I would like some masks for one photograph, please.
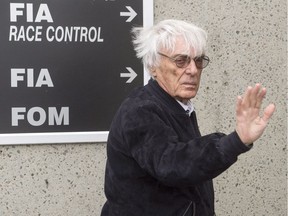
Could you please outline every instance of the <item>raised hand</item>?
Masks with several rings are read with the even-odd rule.
[[[242,142],[246,144],[250,144],[257,140],[263,133],[271,117],[275,110],[275,104],[270,104],[265,108],[262,116],[260,116],[260,111],[263,100],[266,94],[266,88],[261,88],[261,84],[257,84],[253,87],[249,86],[246,90],[245,95],[237,97],[236,112],[236,130]]]

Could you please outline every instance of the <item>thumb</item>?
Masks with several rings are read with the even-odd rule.
[[[268,122],[271,117],[273,114],[276,108],[274,104],[270,104],[265,108],[262,119],[266,122]]]

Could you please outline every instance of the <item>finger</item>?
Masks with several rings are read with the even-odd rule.
[[[261,100],[258,99],[261,99],[257,96],[261,96],[260,95],[259,91],[260,93],[261,84],[257,83],[252,89],[250,94],[249,97],[251,107],[261,108],[259,107],[261,106],[257,106],[260,101],[260,105],[261,104]]]
[[[241,110],[242,101],[242,97],[240,96],[237,97],[236,108],[236,114],[239,114]]]
[[[243,96],[242,101],[242,105],[245,107],[250,107],[251,105],[251,98],[250,100],[251,96],[251,93],[253,88],[250,86],[248,86]]]
[[[267,91],[266,88],[262,88],[259,93],[257,97],[257,98],[256,102],[255,107],[260,109],[262,104],[262,102],[265,97]]]
[[[276,108],[277,107],[273,104],[269,104],[264,110],[263,117],[262,116],[263,121],[265,121],[267,123],[273,114]]]

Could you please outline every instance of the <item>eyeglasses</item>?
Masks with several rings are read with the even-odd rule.
[[[158,54],[167,58],[174,62],[178,68],[184,68],[188,66],[192,60],[194,61],[196,66],[198,69],[202,69],[206,67],[209,63],[210,61],[209,57],[205,55],[197,56],[193,58],[187,55],[178,55],[173,58],[174,57],[170,57],[162,53],[158,52]]]

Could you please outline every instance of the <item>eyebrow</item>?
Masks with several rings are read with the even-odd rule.
[[[187,54],[176,54],[171,56],[173,58],[175,58],[181,56],[185,57],[189,57],[189,55]]]

